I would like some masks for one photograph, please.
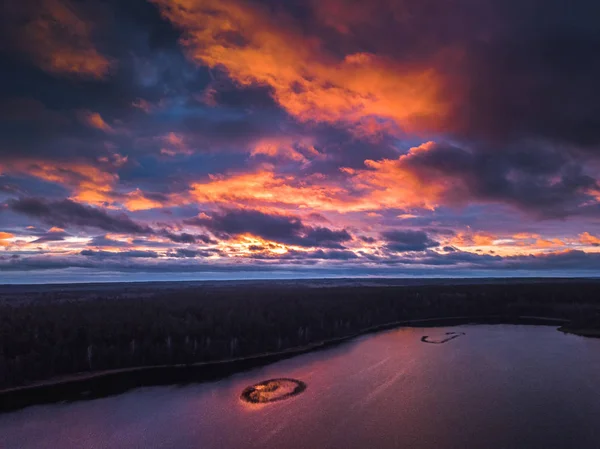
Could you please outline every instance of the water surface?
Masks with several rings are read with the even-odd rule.
[[[0,448],[124,449],[145,448],[207,449],[214,448],[342,448],[346,449],[383,448],[600,448],[600,341],[561,333],[547,326],[479,325],[447,328],[405,328],[364,337],[331,349],[303,355],[214,382],[194,385],[138,389],[118,396],[66,404],[38,406],[0,416]],[[260,405],[247,404],[239,399],[241,391],[249,385],[275,377],[297,378],[308,385],[302,394],[283,401]],[[446,332],[462,332],[466,334],[442,344],[423,344],[420,337],[444,338]]]

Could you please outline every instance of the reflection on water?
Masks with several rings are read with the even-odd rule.
[[[362,338],[335,348],[301,356],[215,382],[190,386],[145,388],[114,397],[74,403],[34,407],[0,416],[0,448],[176,448],[180,449],[235,448],[398,448],[600,448],[600,432],[597,421],[600,411],[600,341],[560,333],[551,327],[523,326],[462,326],[449,329],[401,329]],[[286,400],[265,404],[249,404],[238,399],[245,387],[267,379],[280,377],[302,379],[309,386],[304,393]],[[467,334],[447,344],[431,345],[420,342],[422,336],[444,337],[446,332],[463,332]]]

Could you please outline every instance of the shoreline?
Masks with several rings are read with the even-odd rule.
[[[50,379],[32,384],[0,390],[0,413],[11,411],[34,405],[99,398],[123,393],[131,389],[148,386],[157,386],[199,383],[215,380],[302,354],[332,347],[364,335],[404,327],[441,327],[471,324],[517,324],[540,325],[558,325],[560,331],[587,337],[600,337],[600,331],[587,335],[564,327],[570,320],[548,317],[526,316],[515,317],[492,315],[494,316],[473,316],[441,317],[422,319],[397,321],[369,327],[349,335],[316,342],[275,352],[261,353],[249,356],[189,364],[142,366],[95,372],[75,374],[64,377]]]
[[[580,336],[590,338],[600,338],[600,329],[588,328],[569,328],[567,324],[567,326],[561,326],[558,330],[563,333],[568,334]]]

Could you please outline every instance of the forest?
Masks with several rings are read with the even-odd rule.
[[[284,350],[330,339],[353,335],[371,327],[403,320],[462,316],[501,316],[505,317],[540,316],[600,324],[600,282],[591,280],[569,281],[556,280],[539,282],[434,283],[430,285],[347,285],[267,282],[255,283],[170,284],[163,288],[125,284],[109,288],[92,285],[76,289],[46,288],[20,289],[0,287],[0,389],[28,384],[68,375],[141,366],[180,364],[222,360]]]

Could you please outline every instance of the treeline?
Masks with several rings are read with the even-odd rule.
[[[159,291],[148,297],[147,292],[136,299],[129,286],[126,299],[109,290],[97,294],[97,299],[81,301],[62,299],[60,290],[45,294],[44,300],[0,301],[0,389],[76,373],[161,364],[180,364],[218,360],[281,350],[323,340],[353,334],[369,327],[401,320],[459,316],[503,315],[508,317],[525,315],[573,319],[596,316],[600,307],[600,282],[545,283],[386,287],[313,287],[298,285],[281,286],[277,284],[198,287]]]

